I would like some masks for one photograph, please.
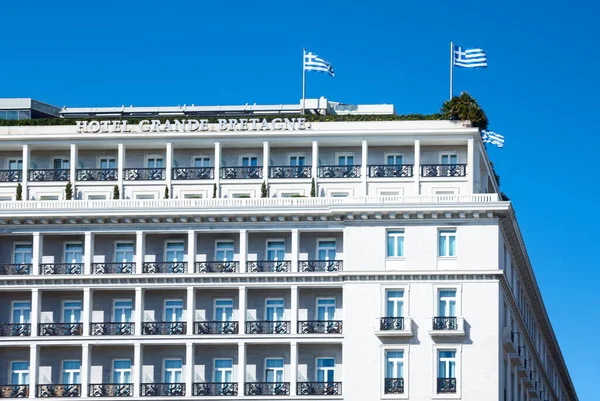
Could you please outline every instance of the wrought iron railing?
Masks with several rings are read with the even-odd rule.
[[[299,271],[304,272],[335,272],[342,271],[343,265],[343,260],[308,260],[306,261],[299,261]]]
[[[250,321],[246,323],[246,334],[290,334],[290,321]]]
[[[79,181],[116,181],[118,178],[118,169],[77,169],[76,174],[76,179]]]
[[[457,389],[457,383],[456,378],[438,378],[437,381],[437,393],[456,393]]]
[[[89,384],[89,397],[128,397],[133,396],[133,384],[128,383],[124,384],[103,383],[101,384]]]
[[[43,384],[41,385],[37,385],[37,394],[38,398],[59,397],[81,397],[81,384]]]
[[[83,323],[40,323],[38,326],[38,334],[41,336],[78,336],[82,335],[83,329]]]
[[[29,397],[29,385],[9,384],[11,385],[0,385],[0,398],[25,398]]]
[[[269,169],[269,178],[279,179],[302,178],[311,178],[311,166],[270,166]]]
[[[251,261],[247,263],[248,272],[289,272],[291,267],[291,261],[287,261]]]
[[[186,334],[186,322],[142,322],[142,335],[181,335]]]
[[[404,330],[405,328],[404,322],[404,318],[402,317],[381,317],[380,320],[380,330],[383,331]]]
[[[132,274],[135,270],[135,262],[110,262],[106,263],[93,263],[92,268],[92,274]]]
[[[204,383],[193,383],[193,396],[238,396],[238,383],[226,382],[214,383],[216,382],[208,382]]]
[[[90,323],[90,335],[130,335],[134,334],[134,322],[99,322],[97,323]]]
[[[206,261],[204,262],[195,262],[195,273],[233,273],[239,271],[239,261]]]
[[[433,320],[433,330],[437,330],[441,331],[448,330],[457,330],[458,326],[457,317],[434,317]]]
[[[404,379],[402,378],[385,378],[384,383],[384,393],[387,394],[403,394],[404,392]]]
[[[34,182],[57,181],[70,181],[70,169],[36,169],[34,170],[29,170],[29,181]]]
[[[0,170],[0,182],[20,182],[22,181],[21,176],[22,178],[22,170]]]
[[[0,337],[12,337],[31,336],[31,323],[0,323]]]
[[[151,273],[149,274],[158,273],[185,273],[187,269],[187,262],[145,262],[143,265],[143,273]]]
[[[166,180],[166,168],[128,168],[123,171],[124,176],[123,178],[128,181],[136,181],[145,180],[149,181],[158,180]]]
[[[342,382],[297,382],[297,395],[342,395]]]
[[[71,275],[78,275],[83,273],[83,269],[84,265],[83,263],[45,263],[40,265],[40,269],[43,275],[64,275],[62,274]]]
[[[27,275],[31,274],[32,264],[2,264],[0,267],[0,275]]]
[[[202,322],[194,322],[194,334],[238,334],[238,321],[204,321]]]
[[[185,383],[145,383],[141,385],[141,396],[185,396],[186,389]]]
[[[172,168],[172,174],[173,180],[205,180],[214,178],[214,167],[189,167],[187,168]]]
[[[413,165],[409,164],[401,164],[399,165],[368,165],[368,176],[371,177],[413,177]]]
[[[430,165],[421,165],[421,177],[459,177],[466,176],[466,164],[432,164]]]
[[[331,321],[313,320],[308,321],[298,321],[298,334],[312,334],[316,333],[327,334],[340,334],[342,331],[342,321]]]
[[[360,178],[361,174],[361,165],[335,165],[333,166],[319,166],[318,170],[318,174],[319,178]]]
[[[245,395],[250,396],[273,395],[290,395],[290,382],[253,382],[251,383],[245,383]]]
[[[221,179],[261,179],[263,175],[262,172],[262,167],[258,166],[252,166],[250,167],[245,166],[241,167],[221,167]]]

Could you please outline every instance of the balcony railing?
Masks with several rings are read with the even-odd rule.
[[[194,334],[238,334],[238,322],[232,321],[205,321],[201,322],[194,322]]]
[[[318,170],[319,178],[360,178],[361,174],[361,165],[336,165],[334,166],[319,166]]]
[[[133,396],[133,384],[89,384],[89,397],[128,397]]]
[[[0,170],[0,182],[21,182],[22,170]]]
[[[92,274],[132,274],[135,270],[135,262],[110,262],[106,263],[93,263],[92,268]]]
[[[141,396],[185,396],[185,383],[145,383],[141,385]]]
[[[309,260],[305,261],[299,261],[299,271],[304,272],[337,272],[342,271],[343,264],[343,260]]]
[[[90,334],[99,336],[104,335],[130,335],[134,334],[134,323],[130,322],[100,322],[96,323],[90,323]]]
[[[33,170],[29,170],[29,181],[34,182],[62,181],[70,181],[70,169],[35,169]]]
[[[340,334],[342,331],[342,321],[329,321],[313,320],[309,321],[298,321],[298,334],[313,334],[317,333],[324,334]]]
[[[270,166],[269,169],[269,178],[280,179],[305,178],[311,178],[311,166]]]
[[[403,164],[399,165],[368,165],[368,176],[373,178],[382,177],[413,177],[413,165],[407,164]]]
[[[461,177],[466,175],[466,164],[433,164],[431,165],[421,165],[421,177]]]
[[[27,398],[29,395],[29,385],[22,385],[14,384],[12,385],[0,385],[0,398]]]
[[[384,383],[384,393],[387,394],[403,394],[404,392],[404,379],[402,378],[385,378]]]
[[[42,274],[45,275],[79,275],[83,273],[83,269],[84,265],[83,263],[45,263],[40,265]]]
[[[290,395],[290,382],[280,382],[276,383],[268,382],[254,382],[252,383],[245,383],[245,395],[250,396],[273,395]]]
[[[193,396],[238,396],[238,383],[210,383],[193,383]]]
[[[297,385],[297,395],[342,395],[342,382],[298,382]]]
[[[187,168],[172,168],[172,174],[173,180],[208,180],[214,178],[214,167],[200,167],[198,168],[190,167]]]
[[[438,378],[437,381],[437,393],[456,393],[457,389],[457,383],[456,378]]]
[[[14,337],[31,336],[31,323],[9,323],[11,324],[4,323],[0,323],[0,337]]]
[[[247,262],[248,272],[289,272],[291,268],[291,261],[251,261]]]
[[[195,262],[195,273],[233,273],[239,271],[239,261],[206,261],[204,262]]]
[[[143,181],[166,180],[166,168],[128,168],[123,171],[124,179],[128,181]]]
[[[251,321],[246,323],[245,329],[247,334],[290,334],[290,321]]]
[[[221,167],[221,179],[261,179],[263,175],[262,172],[262,167],[258,166],[252,166],[248,167],[245,166],[241,167]]]
[[[118,178],[118,169],[77,169],[76,174],[76,179],[79,181],[116,181]]]
[[[438,331],[454,330],[458,330],[457,317],[433,317],[433,330]]]
[[[37,394],[38,398],[59,397],[81,397],[81,384],[44,384],[42,385],[37,385]]]
[[[143,273],[151,273],[149,274],[158,273],[185,273],[187,269],[187,262],[145,262],[143,265]]]
[[[380,320],[380,330],[383,331],[404,330],[405,326],[403,317],[382,317]]]
[[[78,336],[82,335],[83,323],[41,323],[38,327],[38,332],[40,336]]]
[[[142,322],[142,335],[181,335],[186,334],[186,322]]]
[[[31,274],[32,264],[4,264],[0,266],[0,275],[27,275]]]

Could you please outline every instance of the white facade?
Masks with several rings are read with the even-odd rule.
[[[220,130],[212,123],[203,132],[81,132],[76,125],[0,127],[0,178],[0,295],[0,397],[93,397],[233,399],[340,399],[356,401],[382,399],[459,399],[471,401],[578,400],[540,297],[510,202],[501,201],[478,130],[456,121],[386,122],[312,122],[301,130]],[[75,200],[66,200],[65,185],[70,182]],[[15,200],[18,182],[24,201]],[[121,199],[112,200],[116,186]],[[260,197],[263,183],[268,197]]]

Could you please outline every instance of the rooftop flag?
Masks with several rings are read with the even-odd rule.
[[[484,143],[489,143],[493,145],[495,145],[501,148],[504,146],[504,136],[491,131],[486,130],[482,130],[481,133],[482,139]]]
[[[329,62],[315,54],[308,52],[304,51],[304,60],[303,65],[305,71],[312,71],[327,72],[331,77],[335,76],[334,70],[332,66]]]
[[[454,57],[453,62],[455,66],[465,68],[487,68],[487,58],[485,53],[482,49],[478,48],[465,48],[454,45]]]

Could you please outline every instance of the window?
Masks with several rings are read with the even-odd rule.
[[[203,197],[203,195],[202,194],[192,193],[187,193],[183,195],[184,200],[185,199],[202,199]]]
[[[330,321],[335,320],[336,299],[332,298],[321,298],[317,300],[317,320],[322,321]]]
[[[11,317],[12,319],[11,323],[16,324],[26,324],[30,323],[30,319],[31,309],[30,301],[14,301],[12,304],[12,313]]]
[[[113,306],[113,321],[119,323],[127,323],[132,322],[132,315],[133,305],[131,300],[115,300]]]
[[[333,383],[335,380],[335,358],[317,358],[317,370],[316,381],[324,383]]]
[[[439,231],[439,241],[438,245],[439,251],[438,253],[439,257],[456,257],[456,229],[444,229]]]
[[[346,154],[341,154],[337,153],[336,155],[337,163],[340,166],[353,166],[354,164],[354,154],[350,153]]]
[[[117,242],[115,246],[115,262],[120,263],[129,263],[133,262],[134,258],[134,247],[133,243],[127,242]]]
[[[297,167],[304,167],[306,163],[306,156],[304,155],[297,154],[295,155],[289,155],[289,166]]]
[[[456,290],[452,290],[440,290],[438,294],[439,294],[438,315],[441,317],[456,317]]]
[[[214,382],[219,383],[231,383],[233,380],[233,359],[214,359]]]
[[[88,194],[87,196],[87,200],[105,200],[107,199],[107,195],[92,194]]]
[[[456,393],[456,350],[439,350],[438,352],[437,393]]]
[[[10,384],[15,385],[29,385],[29,361],[14,361],[9,365],[11,366],[10,379]]]
[[[253,167],[257,166],[257,156],[241,156],[240,159],[242,167]]]
[[[179,262],[183,261],[184,257],[184,242],[167,242],[165,252],[165,261],[170,262]]]
[[[63,361],[62,368],[62,380],[61,384],[80,384],[80,367],[81,365],[79,360],[67,360]]]
[[[387,154],[386,157],[386,164],[389,165],[402,165],[403,163],[403,155],[401,154]]]
[[[32,244],[15,244],[14,248],[13,259],[14,264],[32,264]]]
[[[282,321],[284,318],[284,299],[267,299],[266,302],[266,313],[265,313],[267,321]]]
[[[78,323],[81,321],[82,301],[63,301],[63,318],[62,323]]]
[[[53,169],[56,170],[69,169],[70,167],[69,159],[55,158],[52,161]]]
[[[323,239],[321,240],[317,240],[317,260],[325,260],[327,261],[336,259],[336,239]]]
[[[331,197],[348,197],[349,195],[349,193],[347,192],[332,192],[331,195]]]
[[[386,294],[387,295],[386,310],[386,317],[404,317],[404,290],[388,290]]]
[[[233,299],[216,299],[215,302],[215,308],[214,317],[215,321],[226,322],[231,322],[233,319]]]
[[[165,322],[179,322],[183,321],[183,300],[165,300],[165,314],[164,318]]]
[[[166,359],[164,362],[164,383],[168,383],[172,384],[177,383],[182,383],[182,369],[183,365],[181,359]]]
[[[117,168],[116,163],[116,159],[114,158],[107,158],[103,157],[98,160],[100,170],[101,169],[115,169]]]
[[[79,243],[65,243],[64,260],[65,263],[83,263],[83,244]]]
[[[197,156],[193,158],[193,167],[196,168],[205,168],[210,167],[210,157],[202,156]]]
[[[379,191],[379,195],[382,196],[396,196],[400,195],[400,191],[395,191],[381,190],[383,191]]]
[[[23,166],[23,162],[22,159],[9,159],[8,158],[7,163],[8,170],[22,170]]]
[[[236,199],[237,198],[251,198],[252,196],[252,194],[250,193],[233,193],[232,196],[232,198]]]
[[[387,232],[387,257],[404,257],[404,230],[391,230]]]
[[[280,192],[280,197],[283,198],[290,198],[302,196],[304,195],[300,192],[282,192],[281,194]]]
[[[281,358],[267,358],[265,361],[265,381],[269,383],[282,383],[284,380],[284,360]]]
[[[232,261],[234,257],[234,241],[216,241],[215,248],[216,261]]]
[[[389,350],[385,352],[386,368],[386,379],[403,378],[404,362],[404,352],[401,350]]]
[[[146,164],[146,168],[150,168],[159,169],[164,167],[164,160],[162,156],[158,156],[151,155],[147,156],[146,156],[145,160]]]
[[[440,160],[441,164],[446,165],[454,165],[458,164],[458,158],[457,154],[453,153],[448,153],[446,154],[441,154],[440,156]]]
[[[127,384],[132,383],[131,374],[131,360],[113,360],[112,375],[112,384]]]
[[[39,198],[39,200],[44,201],[54,201],[59,200],[59,196],[57,195],[40,195]]]
[[[285,241],[279,240],[267,240],[267,261],[283,261],[285,258]]]

